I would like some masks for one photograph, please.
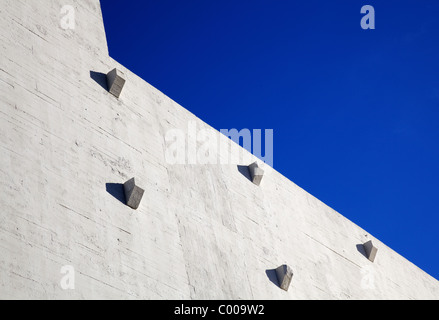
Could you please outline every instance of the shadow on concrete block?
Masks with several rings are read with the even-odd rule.
[[[108,91],[107,80],[107,75],[103,73],[92,71],[90,71],[90,77],[101,86],[101,87],[107,91]]]
[[[373,245],[372,240],[370,240],[363,244],[363,245],[366,256],[371,262],[374,262],[378,249],[378,248]]]
[[[284,290],[288,292],[293,276],[293,271],[288,265],[284,264],[275,269],[277,278],[279,283],[279,287]]]
[[[144,191],[143,189],[136,185],[134,177],[123,184],[126,203],[127,205],[133,209],[137,210],[143,197]]]
[[[262,170],[256,161],[248,166],[250,175],[250,178],[253,183],[258,186],[260,185],[262,178],[264,174],[264,170]]]
[[[281,288],[280,287],[276,272],[276,269],[267,269],[265,272],[269,280],[275,285],[279,288]]]
[[[116,68],[114,68],[114,69],[107,73],[106,77],[107,79],[107,87],[109,92],[117,98],[119,98],[121,94],[123,88],[125,84],[126,80],[125,74],[120,70]]]
[[[119,183],[106,183],[106,191],[110,194],[115,198],[125,205],[126,203],[124,189],[124,185]]]
[[[251,182],[252,180],[250,174],[250,172],[248,166],[238,165],[237,164],[238,171],[244,176]]]
[[[369,258],[368,257],[364,248],[363,244],[357,244],[356,247],[358,252],[360,252],[365,258]]]

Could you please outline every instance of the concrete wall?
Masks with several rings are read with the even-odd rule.
[[[187,132],[189,121],[195,121],[198,128],[210,128],[202,121],[109,57],[100,7],[98,0],[0,0],[0,214],[0,299],[277,299],[439,299],[439,285],[437,281],[366,232],[303,190],[274,170],[268,170],[260,186],[253,185],[238,169],[236,164],[198,165],[170,165],[165,161],[166,131],[177,128]],[[132,178],[146,191],[139,209],[135,212],[118,199],[116,184]],[[116,66],[125,72],[127,81],[119,100],[103,88],[103,75]],[[295,271],[289,292],[281,290],[275,283],[273,269],[285,262]],[[73,31],[60,28],[60,8],[66,4],[74,4],[77,24]],[[75,290],[63,290],[60,284],[61,267],[72,265],[75,271]],[[376,260],[372,264],[361,252],[360,244],[370,239],[379,248]],[[225,137],[216,132],[220,146],[238,147]]]

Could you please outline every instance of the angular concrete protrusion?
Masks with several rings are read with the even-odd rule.
[[[282,265],[276,269],[276,273],[278,280],[280,288],[286,291],[288,291],[293,275],[293,272],[291,268],[287,265]]]
[[[363,244],[363,245],[367,258],[372,262],[374,261],[377,253],[377,248],[373,246],[372,241],[373,240],[369,240],[369,241]]]
[[[135,179],[133,178],[124,183],[124,191],[125,195],[126,203],[130,208],[136,209],[138,208],[144,192],[144,190],[139,187],[135,185]]]
[[[259,167],[257,163],[258,162],[255,162],[248,166],[251,179],[251,180],[254,184],[259,186],[261,182],[264,172],[264,170],[260,168]]]
[[[125,81],[125,76],[123,72],[115,68],[107,74],[107,84],[109,92],[115,96],[115,97],[119,98],[120,95],[126,80]]]

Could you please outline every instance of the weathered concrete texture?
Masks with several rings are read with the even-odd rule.
[[[378,250],[377,248],[373,246],[372,241],[373,240],[369,240],[369,241],[363,244],[366,255],[368,259],[372,262],[374,262]]]
[[[250,165],[249,166],[249,171],[251,179],[254,184],[259,186],[261,182],[264,172],[264,170],[263,170],[259,167],[257,162],[255,162]]]
[[[291,268],[287,265],[282,265],[276,269],[276,273],[280,288],[286,291],[289,289],[293,275],[293,272]]]
[[[139,206],[144,193],[144,190],[139,187],[135,184],[135,178],[133,178],[124,183],[124,193],[126,201],[126,204],[130,207],[134,209],[138,209]]]
[[[193,120],[199,129],[212,129],[186,110],[109,57],[99,3],[95,0],[70,0],[76,11],[76,29],[67,31],[60,27],[60,8],[66,3],[56,0],[0,0],[0,250],[0,299],[186,299],[439,299],[439,285],[437,281],[369,234],[263,163],[264,180],[259,187],[249,182],[237,169],[237,164],[258,161],[254,156],[247,162],[210,165],[170,165],[165,161],[166,133],[172,129],[178,129],[189,135],[188,124]],[[136,213],[125,204],[122,184],[110,189],[106,188],[111,182],[126,181],[134,176],[140,182],[148,201],[143,200]],[[294,271],[294,278],[288,292],[280,289],[267,275],[280,260]],[[122,71],[129,80],[125,83],[122,99],[116,100],[107,90],[106,73],[115,68]],[[61,267],[72,265],[75,271],[75,290],[63,290],[60,284],[62,278]],[[373,264],[358,249],[370,239],[379,250],[379,255]],[[217,145],[247,152],[216,131]],[[223,151],[218,151],[221,161],[228,155]]]
[[[109,92],[118,98],[120,97],[123,87],[126,81],[125,76],[123,72],[115,68],[107,74],[107,85]]]

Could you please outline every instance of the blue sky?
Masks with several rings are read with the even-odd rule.
[[[439,180],[439,2],[435,0],[338,1],[198,0],[123,1],[101,0],[110,54],[115,59],[216,129],[274,129],[274,168],[300,186],[376,237],[434,277],[439,280],[438,184]],[[364,30],[360,27],[361,7],[367,4],[374,6],[376,15],[376,30]]]

